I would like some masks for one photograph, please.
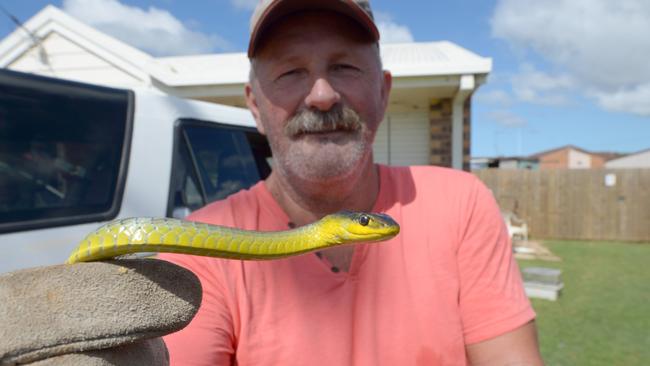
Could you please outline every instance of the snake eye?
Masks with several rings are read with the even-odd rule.
[[[370,219],[367,215],[364,214],[359,217],[359,221],[360,225],[365,226],[369,225]]]

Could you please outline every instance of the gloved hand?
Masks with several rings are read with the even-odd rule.
[[[37,365],[168,365],[168,353],[160,337],[184,328],[195,315],[200,305],[202,292],[199,280],[193,273],[179,266],[156,259],[130,259],[33,268],[0,275],[0,365],[30,364]]]

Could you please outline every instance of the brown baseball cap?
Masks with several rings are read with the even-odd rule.
[[[359,23],[369,34],[375,42],[379,41],[380,35],[374,20],[373,14],[368,0],[261,0],[257,6],[251,18],[250,31],[251,35],[248,50],[248,57],[251,58],[254,54],[258,45],[262,35],[268,26],[282,17],[295,12],[310,10],[327,10],[337,12],[349,17]]]

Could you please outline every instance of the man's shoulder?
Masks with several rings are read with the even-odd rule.
[[[447,189],[460,190],[472,187],[477,183],[478,179],[476,176],[468,172],[439,166],[406,166],[402,167],[385,167],[391,180],[401,183],[410,182],[416,187],[422,186],[429,189]]]
[[[471,173],[437,166],[408,166],[404,167],[383,167],[382,177],[381,200],[381,207],[385,206],[389,207],[394,204],[398,204],[405,208],[409,207],[416,211],[427,210],[427,212],[447,212],[453,209],[466,208],[471,207],[478,197],[483,194],[486,189],[480,180]]]

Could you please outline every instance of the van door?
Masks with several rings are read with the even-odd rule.
[[[188,119],[181,119],[176,122],[174,156],[170,189],[170,196],[167,215],[181,219],[191,212],[211,202],[222,199],[242,189],[247,189],[258,181],[267,177],[270,172],[268,160],[271,154],[265,138],[251,128],[228,126],[213,122]]]

